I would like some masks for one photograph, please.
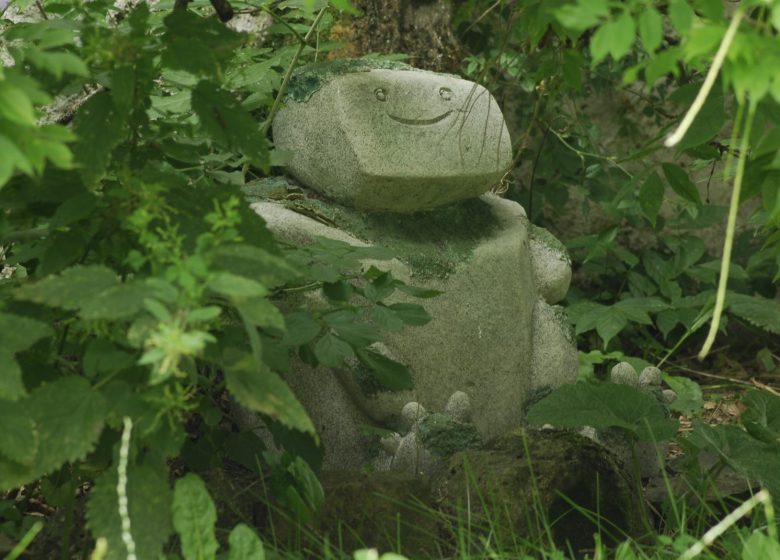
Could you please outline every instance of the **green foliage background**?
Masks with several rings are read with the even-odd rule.
[[[50,503],[72,508],[73,488],[94,482],[86,515],[93,536],[107,538],[109,559],[125,557],[116,486],[123,419],[133,419],[128,470],[129,516],[141,557],[156,557],[175,529],[185,558],[211,558],[217,551],[211,500],[197,475],[189,474],[168,486],[172,458],[194,472],[230,459],[257,473],[272,472],[274,492],[303,519],[323,500],[315,474],[322,458],[313,424],[283,380],[292,358],[331,367],[361,362],[388,388],[409,388],[409,371],[371,349],[383,331],[424,324],[430,319],[421,308],[383,303],[396,289],[424,298],[436,293],[406,285],[375,269],[360,273],[360,260],[392,257],[380,249],[360,249],[329,241],[306,247],[280,245],[244,202],[241,187],[285,163],[266,135],[284,93],[285,79],[297,64],[320,58],[337,45],[318,37],[353,8],[345,1],[294,0],[242,3],[240,9],[273,14],[264,38],[235,32],[215,18],[209,3],[197,1],[181,11],[170,0],[120,13],[108,2],[36,1],[47,17],[33,23],[2,22],[2,45],[14,62],[0,68],[0,423],[0,491],[36,483]],[[601,364],[630,356],[644,363],[662,363],[690,342],[700,343],[697,331],[711,319],[721,262],[702,239],[702,231],[725,220],[727,209],[702,197],[701,172],[723,173],[726,184],[744,164],[744,185],[739,201],[748,207],[748,224],[736,238],[723,330],[735,324],[755,338],[750,349],[771,362],[780,326],[780,305],[775,298],[780,260],[780,109],[780,1],[747,1],[736,8],[744,18],[727,53],[719,80],[681,144],[669,151],[662,143],[691,104],[732,18],[719,0],[604,0],[496,2],[459,1],[454,24],[469,53],[463,74],[486,85],[501,102],[514,134],[519,171],[509,178],[507,196],[523,202],[533,222],[553,228],[563,209],[597,213],[605,227],[574,238],[560,232],[573,256],[578,279],[568,298],[570,316],[579,338],[583,378]],[[751,394],[744,429],[698,426],[690,446],[714,450],[743,472],[777,489],[777,428],[777,399]],[[589,387],[557,394],[545,404],[546,422],[568,409],[583,413],[559,424],[590,423],[642,432],[641,418],[607,406],[614,390]],[[579,108],[584,100],[617,92],[634,100],[613,109],[620,136],[643,138],[643,143],[618,152],[601,137],[600,125]],[[227,395],[264,418],[285,454],[271,455],[252,432],[239,433],[223,397]],[[248,526],[237,526],[229,536],[230,558],[255,558],[263,548]],[[320,290],[328,306],[321,309],[283,307],[284,294]],[[46,110],[53,102],[89,94],[72,117],[55,122]],[[647,399],[641,403],[660,427],[669,424]],[[645,242],[627,243],[626,230]],[[195,429],[202,437],[195,443],[186,438]]]

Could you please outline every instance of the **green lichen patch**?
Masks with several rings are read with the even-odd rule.
[[[499,226],[489,204],[480,199],[470,199],[448,206],[414,214],[368,213],[319,198],[316,193],[295,186],[285,180],[253,182],[252,192],[245,191],[250,201],[271,200],[281,203],[287,208],[323,223],[340,229],[367,243],[385,248],[410,267],[415,280],[443,279],[453,272],[458,265],[469,260],[478,243],[494,234]]]
[[[290,100],[298,102],[305,102],[316,92],[336,77],[344,74],[369,71],[379,69],[410,71],[424,71],[416,69],[409,65],[399,61],[373,57],[364,57],[353,59],[341,59],[327,62],[304,65],[296,69],[290,79],[286,100]]]
[[[562,260],[570,263],[570,259],[566,248],[562,242],[546,229],[535,225],[529,222],[528,226],[528,230],[531,240],[536,241],[546,246],[555,252],[559,253]]]
[[[448,457],[457,452],[472,449],[479,449],[482,445],[482,440],[474,424],[461,423],[454,420],[447,414],[435,413],[429,415],[420,423],[419,432],[425,448],[443,457]]]

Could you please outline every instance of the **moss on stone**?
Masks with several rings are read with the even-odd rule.
[[[546,229],[535,225],[529,222],[528,227],[529,237],[534,241],[536,241],[546,246],[552,250],[560,254],[561,259],[569,263],[570,263],[568,252],[564,244]]]
[[[363,72],[380,69],[424,72],[424,70],[417,69],[403,62],[374,57],[364,57],[353,59],[341,59],[327,62],[304,65],[296,69],[290,79],[286,99],[298,102],[305,102],[315,93],[334,78],[348,73]]]
[[[483,445],[481,438],[474,424],[467,424],[455,421],[448,414],[435,413],[429,415],[420,423],[419,432],[423,443],[426,449],[437,454],[442,457],[448,457],[460,451],[479,448]]]
[[[414,214],[368,213],[317,197],[316,193],[295,186],[288,182],[267,179],[262,182],[255,182],[251,190],[244,188],[250,202],[266,199],[281,203],[289,209],[338,228],[367,243],[387,248],[400,260],[409,266],[415,280],[443,279],[453,272],[459,264],[468,261],[477,245],[496,231],[498,224],[489,204],[480,199],[470,199],[448,206]],[[285,189],[290,193],[289,197],[284,196]]]
[[[350,368],[352,372],[353,377],[361,392],[367,398],[375,396],[388,390],[377,378],[371,369],[365,366],[361,363],[357,363],[356,365]]]

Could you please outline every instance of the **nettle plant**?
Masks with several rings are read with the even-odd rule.
[[[1,43],[14,62],[0,69],[0,393],[0,491],[27,487],[19,496],[30,498],[38,488],[50,503],[73,508],[74,489],[93,481],[86,514],[93,536],[107,538],[108,558],[123,557],[131,536],[139,558],[157,557],[175,526],[184,545],[205,491],[194,473],[181,480],[173,494],[169,485],[169,466],[208,467],[229,458],[259,473],[272,462],[279,496],[303,516],[323,498],[312,473],[318,468],[317,434],[309,418],[283,379],[291,358],[334,367],[355,359],[391,388],[410,387],[409,371],[371,348],[385,330],[429,321],[421,306],[383,303],[396,289],[425,298],[436,294],[409,286],[374,268],[362,271],[362,260],[390,258],[384,251],[325,241],[305,247],[279,245],[244,201],[239,186],[266,174],[285,157],[271,149],[265,133],[282,99],[287,78],[296,62],[319,55],[333,45],[315,42],[316,34],[334,21],[328,2],[285,1],[272,6],[241,4],[243,13],[271,15],[263,37],[235,32],[216,18],[209,3],[195,2],[181,9],[162,1],[151,10],[144,1],[128,12],[117,11],[109,1],[35,3],[44,18],[34,23],[3,22]],[[250,432],[237,433],[230,402],[235,401],[264,419],[279,444],[294,451],[280,456],[267,453],[262,441]],[[298,308],[286,294],[320,290],[322,306]],[[75,100],[74,116],[48,109]],[[350,8],[347,2],[332,2],[334,8]],[[124,500],[116,491],[124,479]],[[127,438],[119,453],[121,433]]]
[[[523,202],[533,221],[555,230],[557,218],[575,191],[582,200],[581,210],[597,219],[604,229],[569,240],[567,244],[579,273],[568,298],[570,315],[584,346],[637,353],[651,362],[677,348],[702,326],[712,325],[706,348],[710,348],[718,328],[725,328],[722,313],[754,330],[766,348],[780,331],[780,304],[773,300],[780,262],[780,199],[777,188],[780,109],[777,30],[780,25],[780,5],[771,1],[741,2],[727,13],[717,0],[530,2],[511,3],[468,2],[461,6],[458,26],[472,52],[465,71],[489,85],[520,124],[515,136],[518,162],[526,162],[520,183],[506,194]],[[705,229],[726,223],[729,228],[722,259],[709,251],[701,236]],[[733,184],[732,204],[728,208],[710,202],[710,187]],[[612,99],[608,117],[597,117],[581,107],[600,95]],[[749,227],[734,235],[738,206],[749,207]],[[673,147],[665,142],[676,128]]]

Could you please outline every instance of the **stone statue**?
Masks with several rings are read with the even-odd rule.
[[[361,59],[302,67],[291,80],[288,99],[272,125],[276,148],[291,153],[287,171],[309,190],[308,199],[287,205],[266,200],[254,202],[253,207],[279,237],[302,244],[322,236],[361,246],[381,245],[394,251],[393,261],[370,263],[408,283],[440,290],[443,294],[423,302],[400,293],[391,302],[422,303],[434,320],[424,326],[386,333],[383,352],[410,367],[415,389],[398,392],[385,391],[357,367],[331,372],[313,369],[300,362],[286,379],[309,412],[325,444],[325,469],[357,469],[369,463],[381,468],[423,470],[422,463],[408,460],[410,441],[423,441],[410,433],[421,428],[420,422],[407,419],[409,410],[445,411],[426,423],[449,420],[487,441],[522,424],[524,406],[547,390],[576,379],[577,355],[563,309],[554,305],[565,297],[571,277],[570,262],[563,246],[549,233],[530,224],[521,205],[488,193],[500,181],[512,162],[512,146],[502,114],[491,94],[482,86],[455,76],[422,71],[400,63]],[[364,427],[379,427],[400,432],[377,445],[370,445]],[[310,218],[299,211],[306,205],[328,220]]]

